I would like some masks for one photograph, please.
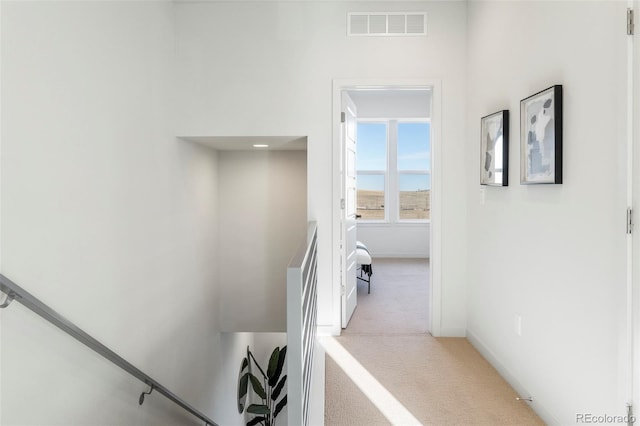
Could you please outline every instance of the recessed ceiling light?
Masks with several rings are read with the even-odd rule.
[[[266,148],[270,146],[266,144],[265,144],[253,144],[253,147],[256,148]]]

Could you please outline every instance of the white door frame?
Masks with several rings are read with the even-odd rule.
[[[432,109],[431,113],[432,133],[431,210],[430,241],[430,282],[429,313],[427,329],[434,337],[441,336],[442,294],[442,238],[441,234],[442,212],[442,119],[441,115],[442,107],[441,81],[437,79],[333,79],[332,152],[332,189],[332,284],[332,310],[333,314],[331,334],[339,335],[341,331],[341,279],[340,264],[341,256],[340,243],[341,211],[340,201],[341,195],[340,163],[341,143],[341,95],[343,91],[374,88],[383,89],[432,89]]]
[[[640,169],[640,149],[640,136],[638,132],[638,124],[637,109],[640,103],[640,81],[637,74],[637,68],[640,62],[640,46],[636,41],[638,36],[636,29],[636,34],[627,36],[626,44],[627,56],[627,73],[626,92],[627,96],[626,139],[627,158],[626,200],[627,207],[633,209],[633,217],[635,224],[635,230],[627,234],[626,241],[627,260],[626,265],[626,297],[627,347],[625,359],[627,380],[625,392],[628,405],[633,405],[633,415],[637,416],[640,405],[640,379],[637,375],[640,371],[640,360],[638,356],[640,352],[640,297],[640,262],[637,254],[640,243],[638,232],[638,212],[637,203],[639,186],[633,184],[638,180]],[[626,7],[634,10],[636,18],[640,12],[640,2],[636,0],[627,0]]]

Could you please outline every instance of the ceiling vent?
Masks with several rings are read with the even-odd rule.
[[[369,13],[363,12],[348,13],[348,27],[347,31],[349,36],[426,36],[426,31],[427,17],[426,12],[415,12],[407,13],[389,12],[390,13],[381,12]]]

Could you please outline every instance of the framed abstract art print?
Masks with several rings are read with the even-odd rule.
[[[508,165],[509,155],[509,110],[503,110],[481,118],[481,171],[480,181],[481,185],[502,186],[508,186],[508,181],[509,169]]]
[[[562,129],[562,85],[555,85],[521,101],[521,136],[520,140],[521,174],[521,184],[562,184],[562,154],[563,150]]]

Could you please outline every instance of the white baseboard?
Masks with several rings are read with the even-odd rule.
[[[466,329],[466,338],[480,353],[498,372],[514,389],[517,394],[513,396],[527,397],[531,395],[512,372],[507,369],[488,346],[483,343],[471,330]],[[560,425],[560,423],[554,415],[553,415],[534,397],[532,403],[526,402],[547,425]]]
[[[430,257],[428,253],[385,253],[371,252],[371,256],[374,258],[392,258],[421,259],[427,259]]]
[[[436,337],[451,337],[462,338],[467,337],[466,333],[466,329],[462,328],[446,328],[444,327],[440,329],[440,335]]]

